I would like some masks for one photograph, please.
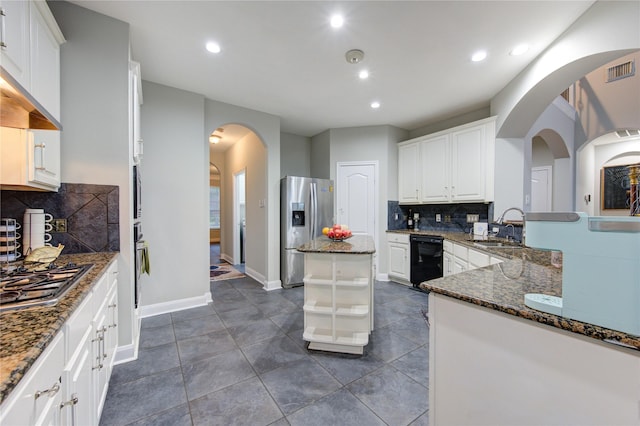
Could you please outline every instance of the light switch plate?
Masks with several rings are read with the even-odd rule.
[[[441,219],[441,214],[436,214],[435,217],[435,221],[437,222],[441,222],[442,218]]]
[[[479,220],[479,215],[477,214],[467,214],[467,222],[470,223],[478,222]]]

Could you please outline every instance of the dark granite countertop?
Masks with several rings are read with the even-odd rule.
[[[476,247],[467,234],[460,233],[400,230],[387,232],[438,235],[471,248],[497,255],[506,259],[501,263],[421,283],[420,288],[484,307],[572,332],[609,343],[615,344],[640,351],[640,337],[529,308],[524,303],[524,295],[528,293],[541,293],[556,296],[562,296],[562,269],[551,266],[550,252],[528,248],[488,249]]]
[[[67,320],[84,299],[97,281],[106,271],[109,266],[118,257],[118,252],[104,252],[84,254],[62,255],[58,258],[60,264],[71,262],[78,264],[90,264],[94,265],[55,306],[37,307],[0,313],[0,404],[15,387],[61,329]]]
[[[372,237],[367,235],[355,235],[344,241],[334,241],[325,236],[320,237],[313,240],[298,247],[298,251],[308,253],[331,253],[354,254],[370,254],[375,253],[375,245]]]

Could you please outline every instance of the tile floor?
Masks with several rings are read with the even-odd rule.
[[[375,282],[375,328],[363,356],[310,351],[302,339],[303,317],[303,287],[265,292],[255,280],[247,278],[212,282],[213,303],[206,306],[143,319],[138,360],[115,366],[100,424],[107,425],[412,425],[428,425],[428,329],[421,313],[427,309],[427,295],[392,282]]]

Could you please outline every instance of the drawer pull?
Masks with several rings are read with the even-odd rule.
[[[53,396],[60,390],[60,386],[59,382],[56,382],[52,387],[46,390],[40,391],[36,391],[34,395],[34,399],[37,399],[45,394],[49,396]]]
[[[61,403],[60,406],[61,409],[65,407],[66,406],[73,406],[77,404],[78,402],[78,398],[76,394],[73,394],[71,399],[67,401]]]

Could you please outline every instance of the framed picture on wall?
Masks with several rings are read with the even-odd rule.
[[[604,167],[601,170],[601,199],[602,209],[629,209],[630,183],[628,165]]]

